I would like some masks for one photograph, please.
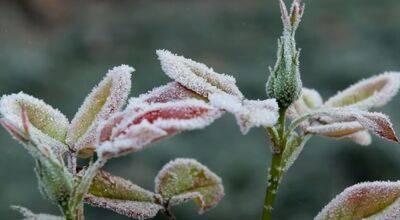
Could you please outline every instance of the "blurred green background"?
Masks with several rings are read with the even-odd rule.
[[[267,67],[275,63],[276,41],[281,32],[280,16],[276,0],[202,0],[120,0],[116,1],[2,0],[0,6],[0,94],[24,91],[42,99],[61,110],[71,119],[85,97],[111,67],[124,63],[135,67],[132,97],[170,80],[162,72],[155,54],[155,49],[164,48],[207,64],[219,72],[228,73],[235,76],[242,91],[249,98],[265,98],[265,83],[268,76]],[[335,0],[313,1],[307,0],[305,16],[297,35],[298,45],[302,48],[301,67],[304,86],[317,89],[326,98],[360,79],[388,70],[400,70],[400,0]],[[106,170],[125,177],[148,189],[153,189],[153,179],[164,164],[177,157],[189,157],[197,159],[222,177],[227,195],[216,208],[201,216],[196,214],[196,207],[192,204],[173,209],[179,219],[259,219],[265,190],[267,166],[270,159],[269,142],[263,129],[254,129],[246,136],[242,136],[232,116],[226,115],[206,129],[184,133],[171,139],[155,144],[152,148],[111,161],[106,165]],[[400,146],[375,138],[370,147],[360,147],[347,140],[338,141],[316,137],[308,143],[294,167],[288,172],[280,188],[274,215],[275,219],[311,219],[329,201],[346,187],[362,181],[400,180]],[[0,219],[19,219],[19,215],[8,207],[14,204],[25,206],[37,212],[58,214],[58,210],[40,195],[33,169],[33,160],[2,128],[0,135]],[[87,219],[128,219],[109,211],[87,207]],[[382,110],[391,116],[396,128],[400,128],[399,96]],[[165,219],[160,215],[155,219]]]

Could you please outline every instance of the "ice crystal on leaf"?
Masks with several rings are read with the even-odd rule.
[[[158,87],[146,93],[141,95],[137,98],[133,98],[132,100],[134,100],[138,102],[157,103],[163,103],[173,101],[182,100],[186,99],[197,98],[201,99],[202,97],[178,83],[179,82],[171,82],[163,86]]]
[[[300,122],[300,128],[304,131],[311,133],[337,138],[349,138],[361,145],[369,145],[372,139],[367,131],[368,130],[383,138],[393,141],[398,142],[398,139],[388,118],[385,114],[364,111],[374,107],[379,107],[389,102],[398,91],[400,86],[400,73],[394,72],[389,72],[360,81],[339,93],[324,103],[317,91],[303,88],[301,98],[291,105],[287,113],[290,118],[297,119],[302,117],[307,114],[316,116]]]
[[[198,94],[201,97],[208,98],[212,105],[234,114],[237,120],[241,130],[244,134],[248,132],[251,127],[256,126],[262,126],[269,127],[275,124],[278,116],[278,108],[275,99],[263,100],[264,101],[255,100],[246,100],[235,83],[236,83],[234,78],[225,74],[219,74],[203,64],[194,61],[171,53],[171,52],[164,50],[158,50],[157,53],[163,69],[166,74],[178,83]],[[176,98],[176,95],[171,96]]]
[[[385,139],[396,142],[400,142],[399,141],[392,126],[392,124],[387,116],[381,113],[373,112],[368,112],[355,109],[347,108],[335,108],[326,110],[321,114],[325,114],[329,117],[324,119],[330,123],[326,125],[321,125],[311,126],[307,128],[307,131],[311,133],[316,133],[328,136],[335,137],[343,137],[360,131],[366,129]]]
[[[188,99],[171,102],[161,103],[149,103],[137,101],[131,101],[125,111],[112,117],[101,126],[99,134],[99,145],[97,152],[99,156],[114,157],[119,156],[123,154],[140,150],[147,145],[154,141],[171,136],[181,131],[187,130],[200,129],[208,125],[221,116],[221,111],[202,101],[194,99]]]
[[[97,127],[100,121],[108,119],[112,113],[118,112],[125,103],[130,91],[131,85],[131,74],[134,70],[133,68],[126,65],[120,65],[122,66],[115,67],[108,72],[105,77],[92,91],[86,98],[71,123],[67,136],[67,143],[76,150],[81,150],[84,148],[93,148],[93,146],[96,136]]]
[[[212,105],[227,111],[234,114],[240,127],[242,133],[245,134],[249,131],[250,128],[255,126],[258,127],[260,126],[269,127],[273,126],[277,121],[278,117],[278,105],[275,99],[261,100],[242,100],[235,96],[230,95],[222,93],[216,93],[209,96],[209,100]]]
[[[224,189],[222,185],[221,179],[207,168],[195,160],[191,159],[177,159],[170,162],[164,166],[157,176],[155,182],[155,186],[156,192],[160,194],[163,198],[171,201],[171,205],[179,204],[191,200],[193,200],[201,207],[200,214],[214,207],[221,200],[224,195]]]
[[[400,218],[400,204],[399,200],[400,194],[400,182],[365,182],[347,188],[322,209],[322,210],[315,218],[315,220],[357,219],[396,219]]]
[[[30,128],[29,132],[30,136],[37,140],[39,142],[47,143],[47,145],[52,147],[53,151],[61,153],[68,149],[67,148],[64,143],[69,123],[67,118],[59,111],[53,108],[41,100],[21,92],[17,94],[5,95],[0,99],[0,113],[2,117],[2,125],[19,140],[25,131],[22,114],[23,115],[22,109],[26,109],[27,120]]]
[[[127,216],[131,218],[140,219],[140,220],[145,219],[151,218],[157,215],[157,213],[163,208],[160,205],[148,202],[139,202],[127,200],[109,199],[88,195],[84,200],[94,206],[103,208],[111,210],[119,214]]]
[[[338,94],[330,98],[324,105],[326,107],[351,107],[360,109],[365,110],[375,107],[380,107],[388,103],[397,93],[400,87],[400,73],[396,72],[387,72],[380,75],[363,80],[338,93]]]
[[[174,54],[169,51],[165,50],[157,50],[156,52],[161,63],[161,66],[164,72],[171,78],[182,85],[191,90],[205,97],[208,97],[208,95],[219,92],[223,92],[229,94],[242,98],[243,96],[242,94],[236,85],[236,80],[232,77],[225,74],[221,74],[214,72],[214,70],[201,63],[196,62],[190,59]]]
[[[153,217],[157,214],[159,210],[164,208],[160,205],[155,203],[159,200],[155,194],[140,187],[127,180],[120,177],[114,176],[104,171],[100,171],[94,178],[89,190],[89,194],[85,196],[85,201],[91,205],[109,209],[126,216],[138,219],[145,219]]]

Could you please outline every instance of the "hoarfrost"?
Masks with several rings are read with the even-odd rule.
[[[210,103],[215,106],[219,108],[223,109],[235,115],[237,121],[242,133],[245,134],[253,127],[261,127],[259,126],[270,127],[276,123],[279,116],[278,111],[279,107],[275,99],[261,100],[242,100],[237,97],[228,94],[220,93],[216,93],[209,96]]]
[[[346,189],[332,200],[329,204],[328,203],[315,218],[315,220],[332,219],[362,219],[368,217],[372,219],[398,219],[400,216],[400,205],[398,199],[400,195],[400,181],[396,182],[365,182],[350,187]]]
[[[116,116],[112,117],[100,127],[99,136],[100,145],[97,150],[98,154],[109,157],[114,157],[125,153],[138,151],[150,143],[163,138],[171,136],[181,131],[187,130],[200,129],[208,125],[221,116],[221,111],[202,101],[194,99],[187,99],[171,102],[159,103],[131,102],[123,113],[118,113]]]
[[[214,70],[201,63],[196,62],[190,59],[174,54],[169,51],[165,50],[157,50],[156,52],[161,63],[161,66],[164,72],[171,78],[185,87],[205,97],[207,97],[211,94],[219,92],[223,92],[229,94],[242,98],[243,98],[243,94],[241,93],[236,85],[236,80],[232,77],[225,74],[221,74],[214,72]]]
[[[22,92],[17,94],[5,95],[0,99],[0,113],[3,117],[2,121],[2,125],[18,139],[22,138],[18,136],[18,132],[21,136],[25,131],[22,114],[23,116],[22,109],[25,109],[27,118],[27,122],[25,126],[29,124],[30,129],[29,134],[37,140],[41,142],[46,143],[53,148],[54,151],[59,152],[63,152],[67,150],[67,148],[64,143],[69,123],[68,119],[58,110],[53,108],[42,100],[33,97]]]
[[[380,107],[388,103],[397,93],[400,87],[400,72],[387,72],[376,76],[372,77],[368,79],[361,80],[361,81],[338,93],[334,96],[329,99],[324,105],[326,107],[350,107],[357,108],[363,110],[367,110],[373,107]]]
[[[89,194],[85,198],[85,202],[95,206],[111,210],[122,215],[128,216],[128,217],[142,220],[143,219],[147,219],[152,218],[157,215],[158,212],[164,208],[157,204],[149,202],[141,202],[125,200],[111,199],[104,198],[100,197],[96,197]]]
[[[104,78],[92,91],[86,98],[71,123],[67,136],[67,143],[76,150],[80,150],[85,147],[93,145],[96,138],[96,129],[100,121],[108,119],[112,113],[118,112],[124,104],[129,94],[131,86],[131,74],[134,70],[133,68],[126,65],[122,65],[109,70]]]
[[[165,165],[158,174],[155,180],[155,191],[161,195],[165,199],[170,199],[174,205],[187,201],[191,199],[195,199],[195,201],[201,208],[199,212],[200,214],[216,206],[224,195],[224,190],[221,179],[206,167],[195,160],[191,159],[184,159],[180,158],[172,161]]]
[[[155,88],[152,90],[146,93],[141,95],[137,98],[132,98],[131,100],[136,102],[141,101],[139,102],[154,103],[163,103],[173,101],[187,99],[200,97],[198,95],[192,91],[186,88],[177,82],[171,82],[167,84],[166,85]]]

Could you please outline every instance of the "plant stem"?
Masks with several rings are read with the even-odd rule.
[[[283,170],[281,166],[282,157],[283,151],[286,145],[287,138],[285,128],[286,119],[285,117],[286,109],[280,110],[280,115],[278,121],[279,127],[278,134],[279,140],[273,140],[273,144],[272,149],[272,156],[271,163],[268,174],[268,179],[267,188],[265,196],[262,216],[262,220],[270,220],[272,215],[273,205],[275,201],[277,191],[283,174]]]

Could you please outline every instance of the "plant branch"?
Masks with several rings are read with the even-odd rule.
[[[281,166],[282,159],[282,155],[285,148],[287,139],[286,131],[286,118],[285,114],[287,109],[280,110],[280,114],[278,124],[279,127],[278,132],[279,140],[273,140],[272,142],[274,146],[273,147],[271,163],[268,174],[268,180],[266,193],[264,201],[263,211],[262,216],[262,220],[267,220],[271,219],[271,216],[274,202],[275,202],[276,195],[279,185],[281,179],[283,174],[283,170]],[[272,139],[275,137],[271,137]]]

